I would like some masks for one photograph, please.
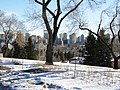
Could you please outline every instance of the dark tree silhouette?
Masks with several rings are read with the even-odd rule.
[[[97,33],[89,29],[90,28],[84,28],[80,26],[82,25],[79,25],[79,28],[82,30],[86,30],[95,35],[96,35],[99,40],[101,40],[101,41],[106,47],[107,48],[108,48],[114,60],[114,67],[112,68],[117,69],[118,69],[118,59],[120,59],[120,55],[118,56],[115,55],[113,48],[113,44],[116,37],[118,37],[119,39],[120,35],[119,32],[120,34],[120,30],[118,30],[118,34],[116,35],[113,28],[115,26],[117,26],[113,24],[115,20],[118,16],[119,12],[118,13],[119,9],[117,4],[115,11],[115,13],[112,18],[109,24],[109,27],[111,34],[112,32],[110,44],[106,43],[105,41],[99,34],[102,22],[102,16],[103,12],[106,12],[106,10],[102,11],[100,18],[100,24],[99,22]],[[117,31],[117,30],[116,29],[116,31]]]

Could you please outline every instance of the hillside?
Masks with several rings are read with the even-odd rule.
[[[90,66],[83,65],[77,64],[78,65],[68,63],[54,62],[54,65],[49,65],[51,66],[45,65],[43,64],[46,62],[42,61],[16,59],[5,59],[1,58],[0,61],[1,59],[0,65],[8,68],[5,70],[0,70],[0,75],[1,73],[0,79],[0,83],[2,90],[6,90],[7,87],[7,90],[41,90],[120,90],[120,69],[118,70],[114,70],[111,68],[102,67]],[[75,67],[76,65],[76,69]]]

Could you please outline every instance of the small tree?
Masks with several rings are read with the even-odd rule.
[[[28,41],[25,47],[27,55],[27,59],[32,59],[30,60],[35,59],[36,59],[36,56],[34,46],[32,42],[31,37],[30,38],[29,36]]]
[[[89,33],[88,37],[87,35],[87,41],[85,42],[86,52],[85,60],[85,64],[91,65],[95,65],[96,61],[96,39],[92,33]]]
[[[13,51],[13,57],[16,58],[23,58],[23,59],[27,58],[27,55],[25,50],[24,47],[20,47],[20,46],[15,40],[12,44],[14,48]]]
[[[11,51],[5,44],[1,49],[3,53],[3,57],[11,57],[10,54]]]
[[[112,59],[110,51],[102,42],[99,38],[97,38],[96,45],[97,48],[96,49],[97,53],[96,51],[97,60],[96,58],[97,62],[96,65],[101,66],[111,67],[111,59]],[[104,34],[105,31],[102,27],[102,30],[100,30],[100,35],[103,40],[109,45],[109,43],[110,39]],[[102,32],[104,33],[101,33]]]
[[[20,47],[16,41],[15,40],[12,44],[14,48],[13,55],[14,58],[20,58],[20,51],[21,53],[20,49],[21,51]]]

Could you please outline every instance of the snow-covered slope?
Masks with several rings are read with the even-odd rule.
[[[82,65],[76,64],[78,65],[73,64],[57,62],[54,62],[54,65],[43,65],[45,62],[43,61],[27,60],[23,60],[15,59],[18,60],[20,62],[22,62],[22,65],[16,65],[9,63],[2,62],[1,65],[3,65],[7,67],[12,67],[12,69],[7,73],[2,76],[0,76],[0,84],[2,89],[4,85],[8,87],[6,88],[10,88],[18,90],[120,90],[120,70],[114,70],[111,68],[99,67]],[[49,71],[47,72],[37,73],[21,72],[21,70],[34,69],[35,69],[38,68],[46,69]],[[13,61],[13,58],[12,60],[4,59],[0,59],[7,62]],[[42,66],[34,66],[31,64],[39,64],[37,63],[41,64]]]

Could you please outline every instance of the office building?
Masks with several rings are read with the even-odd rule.
[[[83,33],[81,36],[81,45],[85,44],[85,39]]]
[[[70,44],[75,44],[76,42],[77,37],[76,39],[76,33],[72,33],[70,36],[69,34]]]

